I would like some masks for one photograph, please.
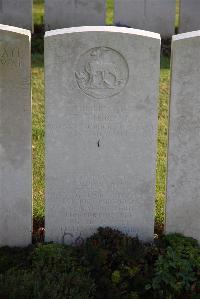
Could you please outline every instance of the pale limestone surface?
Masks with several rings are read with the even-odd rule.
[[[198,0],[180,0],[180,17],[179,32],[181,33],[193,31],[198,30],[200,30],[200,1]]]
[[[124,28],[112,27],[81,27],[47,32],[45,38],[45,61],[46,73],[45,77],[46,95],[46,241],[66,242],[74,242],[78,237],[84,238],[92,234],[100,226],[111,226],[131,235],[137,235],[144,240],[152,240],[154,229],[154,207],[156,151],[157,113],[157,101],[159,78],[160,36],[153,33]]]
[[[172,50],[172,70],[170,112],[169,143],[167,196],[166,217],[166,233],[177,232],[200,240],[200,149],[200,58],[200,31],[175,36],[173,39]]]
[[[3,24],[17,27],[32,30],[33,26],[32,19],[32,0],[0,0],[0,24]]]
[[[50,30],[63,28],[77,26],[101,26],[105,25],[106,5],[106,0],[45,0],[45,29]]]
[[[115,12],[114,14],[115,24],[125,26],[127,26],[139,29],[148,30],[154,32],[160,33],[162,37],[166,38],[170,37],[174,34],[175,30],[176,0],[115,0]]]
[[[31,243],[32,223],[32,182],[31,159],[31,96],[30,73],[31,69],[30,58],[30,31],[4,25],[0,25],[0,246],[25,246]]]

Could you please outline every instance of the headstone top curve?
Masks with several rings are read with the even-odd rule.
[[[2,31],[6,31],[15,33],[23,35],[27,35],[27,36],[31,37],[31,31],[26,29],[24,29],[17,27],[6,25],[0,24],[0,30]]]
[[[160,40],[161,39],[160,34],[148,31],[130,28],[125,27],[109,26],[82,26],[80,27],[74,27],[59,29],[48,31],[46,31],[45,36],[46,37],[48,37],[56,35],[68,34],[73,33],[92,32],[103,32],[118,33],[122,33],[136,35],[141,36],[148,37]]]
[[[175,35],[172,37],[173,41],[177,41],[180,40],[193,38],[200,37],[200,30],[196,30],[198,31],[193,31],[185,33],[183,33]]]

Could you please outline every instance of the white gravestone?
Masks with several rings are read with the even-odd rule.
[[[169,139],[168,173],[167,196],[166,219],[166,229],[167,233],[172,232],[182,233],[187,236],[193,237],[200,240],[200,218],[199,214],[200,208],[200,83],[200,31],[187,33],[174,36],[172,47],[172,67],[170,116]]]
[[[157,113],[157,100],[159,79],[160,35],[132,29],[113,27],[81,27],[47,32],[45,39],[46,93],[46,241],[66,242],[73,242],[79,238],[84,238],[95,232],[98,227],[113,227],[131,235],[137,235],[144,240],[152,240],[154,229],[154,208],[156,149]]]
[[[180,14],[179,31],[180,33],[198,30],[200,30],[200,1],[198,0],[180,0]]]
[[[0,0],[0,23],[3,24],[17,27],[32,30],[33,26],[32,19],[32,0]]]
[[[169,38],[174,34],[175,30],[176,0],[115,0],[115,24],[123,26],[127,26],[131,27],[160,33],[163,38]]]
[[[31,159],[31,92],[30,73],[31,69],[30,56],[30,31],[4,25],[0,25],[0,246],[25,246],[31,243],[32,223],[32,182]]]
[[[45,29],[50,30],[63,28],[77,26],[101,26],[105,25],[106,7],[106,0],[49,0],[45,0]]]

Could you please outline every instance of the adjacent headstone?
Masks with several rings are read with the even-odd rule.
[[[180,13],[179,32],[181,33],[193,31],[198,30],[200,30],[200,1],[198,0],[180,0]]]
[[[175,26],[176,4],[176,0],[115,0],[115,24],[123,26],[127,26],[139,29],[147,30],[160,33],[163,38],[167,38],[172,36],[175,31]]]
[[[172,52],[172,68],[170,112],[169,142],[168,171],[167,197],[166,218],[166,232],[177,232],[200,240],[200,219],[199,215],[200,207],[200,83],[200,31],[178,35],[173,37]]]
[[[157,111],[157,100],[159,81],[160,36],[153,33],[125,28],[111,27],[81,27],[47,32],[45,38],[46,94],[46,241],[67,242],[75,242],[92,234],[99,226],[116,228],[131,235],[137,235],[144,240],[152,240],[154,229],[154,206],[156,151]]]
[[[33,26],[32,19],[32,0],[0,0],[0,24],[3,24],[17,27],[32,30]]]
[[[31,70],[30,57],[30,31],[4,25],[0,25],[0,246],[25,246],[31,243],[32,223],[32,182],[31,159],[31,97],[30,74]]]
[[[78,26],[98,26],[105,25],[106,7],[106,0],[55,0],[45,0],[45,26],[46,30],[50,30],[69,27]]]

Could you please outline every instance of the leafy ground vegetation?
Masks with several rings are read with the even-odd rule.
[[[0,299],[65,299],[112,299],[138,299],[143,298],[154,299],[196,299],[200,298],[200,248],[195,240],[177,234],[165,236],[153,244],[143,244],[136,238],[132,238],[124,235],[118,231],[107,228],[100,228],[97,232],[83,243],[75,244],[71,246],[54,244],[38,244],[22,250],[4,248],[0,249]]]

